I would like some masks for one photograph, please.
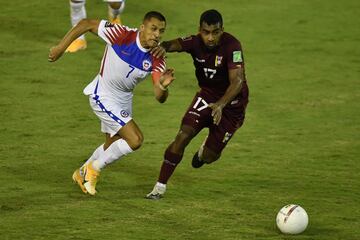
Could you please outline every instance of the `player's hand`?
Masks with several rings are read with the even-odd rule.
[[[224,105],[219,103],[211,103],[207,106],[210,107],[212,109],[212,113],[211,114],[213,118],[213,122],[215,125],[219,125],[219,124],[221,120],[222,114],[222,110],[224,107]]]
[[[63,55],[64,51],[62,48],[57,45],[57,46],[52,47],[49,52],[48,60],[49,62],[53,62],[60,58]]]
[[[161,77],[160,78],[160,84],[165,88],[166,88],[175,80],[174,73],[174,69],[166,69],[166,71],[162,73]]]
[[[159,45],[151,49],[150,53],[157,58],[164,57],[166,56],[166,52],[164,48],[161,46]]]

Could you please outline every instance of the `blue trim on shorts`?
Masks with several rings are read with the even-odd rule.
[[[93,98],[99,106],[103,112],[104,112],[114,120],[120,124],[121,126],[125,126],[127,124],[124,122],[114,114],[110,111],[107,110],[104,105],[100,102],[99,97],[97,94],[97,92],[99,81],[98,81],[94,91],[94,95],[95,95]]]

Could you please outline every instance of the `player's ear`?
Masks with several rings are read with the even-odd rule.
[[[145,27],[144,23],[143,25],[142,23],[140,26],[140,31],[144,31]]]

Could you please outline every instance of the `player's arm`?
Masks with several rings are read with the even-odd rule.
[[[83,19],[65,35],[63,39],[55,46],[51,48],[49,53],[48,60],[51,62],[53,62],[60,58],[70,44],[76,39],[80,36],[87,32],[91,32],[95,34],[97,34],[100,21],[98,20]]]
[[[164,71],[166,72],[160,73],[162,72],[154,72],[152,73],[152,77],[154,89],[155,98],[161,103],[164,103],[166,100],[168,96],[168,87],[175,79],[174,74],[174,70],[172,69],[168,69]]]
[[[182,51],[182,46],[177,38],[173,40],[168,41],[164,41],[159,45],[164,48],[166,52],[178,52]]]
[[[243,66],[239,65],[238,68],[228,70],[229,80],[230,84],[227,89],[224,95],[215,103],[212,103],[208,106],[212,108],[212,114],[214,122],[214,124],[218,125],[220,123],[222,114],[222,109],[236,97],[240,92],[242,88],[245,77],[244,70]]]
[[[173,39],[175,40],[165,41],[161,42],[161,44],[151,50],[152,55],[153,55],[158,58],[163,57],[165,56],[166,52],[180,52],[182,51],[182,47],[178,39]]]

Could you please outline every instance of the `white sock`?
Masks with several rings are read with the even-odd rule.
[[[97,159],[93,161],[93,166],[95,170],[99,171],[107,165],[117,160],[123,156],[133,152],[133,151],[125,140],[121,139],[119,139],[111,144],[103,153],[101,153]]]
[[[85,0],[78,0],[77,4],[71,1],[70,2],[70,10],[71,22],[72,26],[74,26],[81,20],[86,18]],[[82,35],[78,38],[85,40],[85,36],[83,35]]]
[[[82,168],[87,164],[93,161],[98,159],[101,153],[102,154],[104,151],[104,144],[103,144],[99,146],[93,153],[87,161],[83,164],[81,168]]]
[[[166,189],[166,184],[165,184],[158,182],[157,182],[155,186],[156,189],[158,193],[163,194],[165,193]]]

